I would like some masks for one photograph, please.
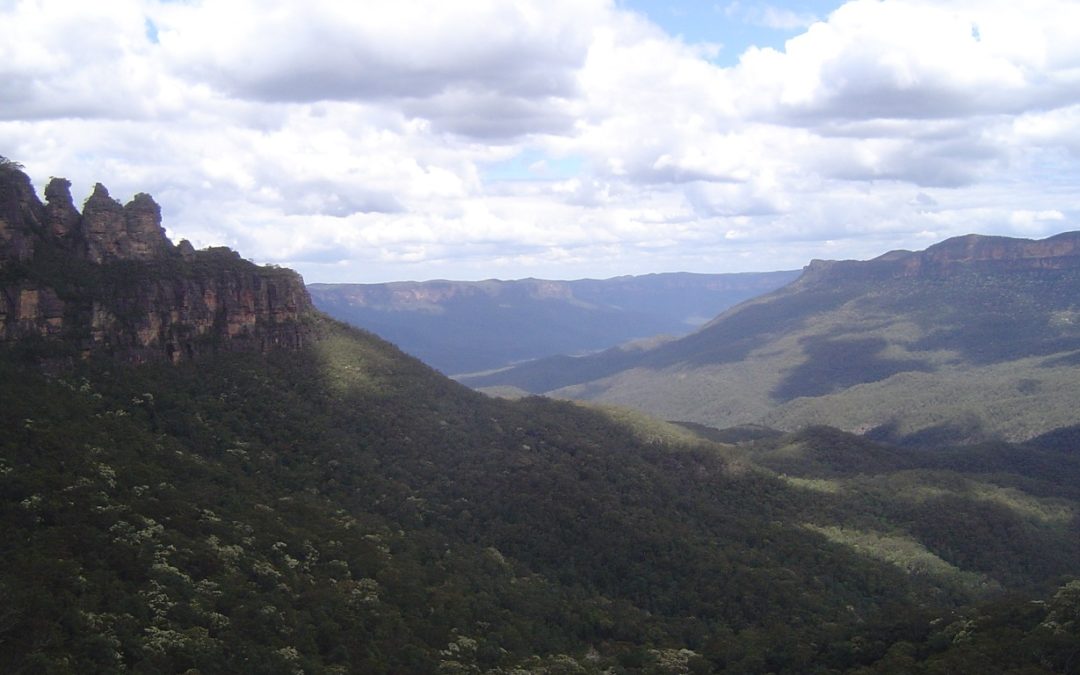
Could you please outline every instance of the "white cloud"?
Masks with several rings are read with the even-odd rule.
[[[67,117],[143,119],[173,115],[181,110],[183,102],[176,92],[187,85],[164,73],[158,66],[147,32],[144,4],[138,0],[120,0],[104,3],[48,2],[41,0],[24,0],[0,8],[5,37],[0,43],[0,120],[26,120]]]
[[[856,0],[835,10],[827,22],[813,24],[807,32],[789,40],[783,53],[770,49],[749,49],[738,67],[745,111],[788,119],[931,119],[993,114],[1012,114],[1035,107],[1076,102],[1080,97],[1080,48],[1060,28],[1080,19],[1080,5],[1062,2],[1016,3],[895,1]]]
[[[1055,209],[1041,211],[1021,210],[1014,211],[1010,216],[1010,223],[1021,232],[1029,232],[1037,236],[1043,235],[1047,231],[1047,226],[1056,227],[1060,222],[1065,220],[1064,214]]]
[[[735,67],[719,67],[706,54],[608,1],[471,0],[452,3],[411,0],[371,5],[314,0],[170,2],[123,0],[112,3],[20,2],[0,5],[7,40],[0,43],[0,153],[26,164],[41,189],[50,174],[70,177],[77,201],[100,179],[120,199],[148,190],[161,202],[169,231],[201,245],[230,244],[251,258],[295,263],[312,280],[360,280],[444,276],[579,276],[669,270],[765,269],[803,265],[810,257],[862,257],[972,231],[1031,236],[1071,227],[1080,208],[1080,45],[1071,33],[1080,22],[1080,4],[1045,0],[1019,4],[994,1],[854,0],[820,21],[763,4],[733,6],[734,16],[787,28],[808,26],[783,49],[749,49]],[[501,180],[486,168],[522,157],[515,179]]]
[[[769,5],[764,8],[760,17],[761,24],[767,27],[780,30],[790,30],[808,27],[818,19],[815,15],[807,13],[800,13],[787,9],[779,8]]]
[[[599,2],[508,3],[495,0],[465,0],[453,3],[400,0],[375,6],[317,0],[283,0],[270,6],[253,0],[208,0],[198,5],[175,5],[159,12],[159,38],[168,56],[182,66],[244,93],[277,100],[366,99],[384,97],[421,97],[437,94],[449,86],[469,85],[519,96],[547,96],[572,94],[573,71],[587,50],[590,18],[604,6]]]
[[[815,14],[804,12],[798,12],[791,9],[778,7],[770,4],[761,4],[755,3],[747,5],[741,2],[736,1],[727,3],[723,8],[724,15],[730,18],[737,18],[743,22],[777,30],[789,31],[808,27],[818,19]]]
[[[576,75],[588,49],[592,29],[606,7],[603,1],[558,0],[542,4],[493,0],[466,0],[450,3],[410,0],[368,5],[321,0],[280,0],[268,11],[265,3],[254,0],[207,0],[198,6],[176,5],[158,15],[159,38],[167,61],[178,70],[235,96],[282,102],[347,101],[395,101],[411,114],[433,121],[441,129],[479,138],[496,138],[538,131],[555,131],[570,124],[560,109],[577,94]]]

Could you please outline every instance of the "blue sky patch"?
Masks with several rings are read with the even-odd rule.
[[[530,181],[563,180],[575,177],[580,174],[583,162],[581,158],[576,156],[554,158],[537,149],[530,148],[523,151],[511,159],[484,165],[481,169],[482,178],[486,182],[509,181]]]
[[[158,29],[154,22],[150,18],[145,18],[145,33],[148,40],[155,44],[159,44]]]
[[[843,3],[836,0],[780,1],[771,3],[742,0],[719,0],[715,2],[696,0],[617,0],[617,6],[644,15],[671,35],[679,37],[687,44],[720,44],[721,48],[712,61],[723,66],[735,65],[740,55],[750,46],[769,47],[782,50],[786,40],[799,34],[814,20],[823,20]]]

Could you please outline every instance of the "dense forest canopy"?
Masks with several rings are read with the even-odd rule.
[[[1000,443],[928,449],[899,448],[819,425],[788,434],[757,428],[722,430],[673,425],[630,411],[531,397],[514,402],[488,398],[445,377],[377,337],[334,321],[311,308],[294,273],[256,266],[225,250],[197,252],[161,244],[159,226],[138,203],[129,211],[97,190],[101,221],[38,201],[20,178],[2,196],[4,329],[0,355],[0,670],[7,673],[117,672],[598,673],[704,673],[1077,672],[1080,649],[1080,465],[1073,429],[1061,429],[1026,445]]]

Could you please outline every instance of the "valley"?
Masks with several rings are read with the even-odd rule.
[[[315,284],[308,286],[315,306],[333,317],[375,333],[444,373],[455,375],[492,370],[523,361],[564,354],[584,354],[634,340],[667,339],[687,334],[724,310],[744,300],[775,289],[795,279],[799,272],[781,272],[726,274],[672,273],[570,281],[530,279],[511,281],[492,280],[476,282],[433,281],[380,284]]]
[[[0,669],[5,672],[604,673],[712,673],[1072,672],[1080,639],[1080,461],[1070,418],[1047,378],[1015,390],[1045,402],[1045,417],[1011,410],[1024,442],[943,435],[938,443],[914,443],[905,430],[862,436],[808,421],[788,430],[676,425],[622,406],[530,396],[509,402],[475,392],[368,331],[350,327],[315,309],[294,272],[251,264],[229,250],[173,247],[155,221],[125,220],[123,206],[106,204],[113,228],[56,205],[71,201],[52,189],[42,205],[24,173],[5,165],[0,168],[0,291],[4,300],[0,352]],[[670,376],[690,364],[742,370],[744,382],[725,396],[755,411],[764,397],[790,405],[904,377],[930,377],[950,368],[1074,368],[1068,265],[1055,256],[1016,258],[1017,277],[947,267],[945,278],[836,272],[817,264],[791,285],[733,308],[688,337],[621,357]],[[985,296],[1006,317],[1010,340],[990,339],[1003,323],[958,310]],[[1000,393],[962,392],[957,380],[956,405],[1002,400]],[[569,378],[559,387],[601,385]],[[928,297],[952,299],[929,308]]]
[[[893,252],[871,261],[813,262],[796,282],[727,311],[690,336],[640,350],[615,349],[585,357],[542,360],[462,380],[475,387],[515,387],[523,391],[632,406],[663,418],[723,427],[754,423],[792,431],[806,425],[825,424],[899,443],[977,442],[998,439],[1021,441],[1076,422],[1070,401],[1079,393],[1075,367],[1080,335],[1075,319],[1080,282],[1079,234],[1066,233],[1041,241],[971,236],[943,242],[922,252]]]

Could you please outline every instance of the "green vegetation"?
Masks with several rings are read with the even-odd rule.
[[[747,461],[778,473],[788,484],[820,496],[819,504],[833,504],[825,519],[811,520],[810,525],[834,540],[856,545],[877,558],[897,562],[898,541],[910,542],[965,573],[984,575],[994,586],[1031,589],[1033,580],[1062,578],[1076,573],[1080,559],[1080,491],[1074,478],[1080,474],[1080,458],[1074,453],[1003,444],[955,448],[897,449],[828,428],[811,428],[782,437],[741,445],[736,450]],[[938,590],[971,598],[972,585],[947,583]]]
[[[584,403],[580,404],[589,409],[595,410],[617,423],[631,430],[638,441],[647,444],[672,447],[700,446],[702,439],[700,435],[680,425],[662,421],[630,408],[606,405]],[[723,453],[725,457],[731,458],[724,447],[717,446],[715,451]]]
[[[773,398],[785,403],[796,398],[819,396],[843,390],[858,384],[884,380],[898,373],[915,371],[924,372],[932,370],[929,363],[916,359],[899,359],[883,357],[881,353],[887,349],[889,343],[882,337],[834,340],[822,336],[813,336],[802,340],[807,360],[789,372],[781,383],[772,393]]]
[[[892,443],[929,446],[996,439],[1022,441],[1077,422],[1074,402],[1080,394],[1080,378],[1077,374],[1080,335],[1076,299],[1080,284],[1080,272],[1070,258],[1055,269],[1016,269],[1005,263],[961,266],[946,275],[926,274],[908,276],[872,273],[874,262],[850,263],[848,272],[817,278],[811,275],[780,290],[729,310],[697,333],[637,353],[615,350],[579,358],[557,357],[463,380],[474,387],[516,386],[537,393],[632,407],[664,419],[692,422],[722,428],[753,423],[788,430],[823,424],[858,432]]]
[[[809,528],[822,534],[832,541],[848,545],[860,552],[896,565],[912,576],[928,576],[936,578],[948,586],[958,587],[970,595],[978,595],[1001,587],[981,574],[963,571],[938,556],[910,537],[884,534],[871,531],[849,529],[838,526],[823,527],[810,524]]]
[[[913,492],[915,483],[944,491],[949,483],[894,471],[884,446],[866,460],[886,473],[851,473],[843,465],[864,441],[825,429],[731,448],[696,440],[686,431],[631,414],[533,398],[510,402],[488,399],[446,379],[371,336],[326,322],[323,340],[301,353],[224,353],[188,364],[132,366],[97,360],[51,375],[3,360],[0,430],[0,518],[7,536],[0,547],[1,641],[4,672],[71,670],[327,672],[668,672],[822,672],[874,667],[900,643],[918,644],[953,607],[1001,586],[1048,594],[1080,558],[1059,536],[1076,531],[1076,501],[1039,475],[1008,473],[1012,481],[962,479],[947,493]],[[782,457],[802,461],[804,481],[826,481],[835,487],[819,492],[764,470]],[[955,524],[939,514],[943,504],[956,515]]]
[[[1021,597],[1009,597],[968,610],[947,621],[938,622],[918,640],[902,640],[891,645],[884,657],[872,666],[852,670],[860,675],[902,673],[908,674],[933,673],[967,674],[1002,673],[1018,675],[1032,673],[1075,673],[1080,665],[1080,582],[1073,581],[1063,586],[1047,599],[1032,600]]]
[[[0,348],[0,672],[275,673],[700,673],[1075,672],[1080,656],[1080,464],[1075,429],[1064,429],[1023,447],[1001,442],[959,447],[901,448],[818,425],[788,435],[755,425],[721,431],[666,423],[626,409],[528,397],[513,401],[488,398],[439,374],[376,337],[313,313],[302,318],[314,339],[294,350],[210,349],[178,364],[129,364],[95,351],[82,359],[70,341],[38,339]],[[33,262],[4,266],[5,283],[36,279],[79,307],[102,297],[113,306],[141,283],[197,282],[219,275],[276,275],[221,249],[202,253],[189,263],[83,265],[44,245]],[[741,385],[730,397],[768,396],[794,371],[798,385],[805,335],[771,333],[767,300],[741,320],[756,336],[714,349],[699,341],[697,356],[720,359]],[[860,324],[861,363],[905,363],[916,332],[910,315],[903,322],[908,347],[880,343],[892,320]],[[783,330],[811,329],[831,346],[854,297],[829,290],[811,298],[835,316],[788,316]],[[770,359],[770,348],[794,368],[757,381],[751,359]],[[885,380],[934,374],[948,364],[941,352],[924,353],[935,372],[893,374]]]

